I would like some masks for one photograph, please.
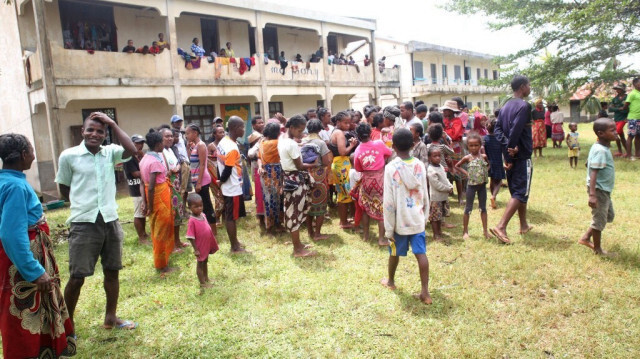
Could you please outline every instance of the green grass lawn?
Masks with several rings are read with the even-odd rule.
[[[387,273],[388,252],[371,243],[364,243],[356,233],[339,230],[337,218],[323,227],[332,239],[314,245],[320,256],[310,259],[293,259],[288,235],[273,237],[261,233],[253,216],[239,221],[239,238],[253,254],[231,257],[225,230],[218,231],[221,250],[209,258],[210,274],[216,286],[200,295],[191,247],[170,260],[182,270],[161,279],[153,268],[151,248],[137,245],[131,218],[133,212],[130,198],[119,198],[121,220],[126,234],[118,313],[122,318],[136,320],[140,327],[133,331],[108,331],[101,328],[105,303],[100,266],[85,283],[76,312],[79,357],[111,358],[278,357],[476,357],[481,358],[640,357],[640,262],[637,201],[638,162],[616,160],[616,186],[612,196],[617,219],[603,232],[603,248],[620,253],[616,259],[601,259],[576,242],[590,224],[590,211],[587,205],[584,164],[591,144],[596,140],[589,123],[580,126],[582,150],[577,171],[569,168],[566,149],[545,149],[543,159],[535,159],[529,214],[534,230],[524,237],[517,236],[517,217],[508,228],[514,244],[508,247],[483,238],[478,209],[473,210],[470,228],[471,240],[461,241],[462,208],[453,204],[450,222],[459,226],[446,232],[449,244],[431,243],[428,229],[428,256],[430,260],[430,290],[435,304],[426,307],[411,296],[421,288],[415,257],[402,258],[396,275],[397,292],[388,291],[378,283]],[[55,248],[64,284],[68,278],[68,249],[65,241]],[[489,210],[489,226],[497,224],[509,195],[505,188],[499,196],[499,210]],[[52,228],[63,229],[68,209],[47,213]],[[309,242],[305,232],[302,240]]]

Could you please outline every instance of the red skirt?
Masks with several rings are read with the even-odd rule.
[[[44,222],[29,230],[30,247],[35,259],[45,268],[45,272],[53,279],[52,292],[44,294],[39,293],[35,284],[22,278],[16,267],[9,259],[1,244],[0,247],[0,330],[2,337],[4,358],[54,358],[74,355],[76,351],[76,342],[68,312],[61,290],[61,283],[57,264],[53,252],[53,246],[49,237],[49,226]]]

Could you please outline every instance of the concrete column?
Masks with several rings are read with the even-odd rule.
[[[179,62],[175,57],[175,50],[177,47],[178,42],[177,37],[176,23],[175,19],[181,13],[175,9],[174,2],[169,0],[166,0],[167,12],[167,21],[168,35],[171,48],[170,51],[170,57],[172,73],[172,81],[174,92],[175,103],[174,108],[174,113],[180,116],[183,116],[183,100],[181,90],[181,80],[179,76]],[[170,119],[164,119],[160,122],[168,122]]]
[[[264,64],[264,52],[265,54],[264,46],[263,31],[264,25],[261,18],[261,11],[255,11],[256,19],[256,24],[255,37],[257,44],[256,48],[259,56],[256,60],[260,69],[261,81],[261,113],[266,122],[269,117],[269,107],[268,105],[269,99],[266,76],[267,65]]]
[[[399,82],[399,96],[397,99],[398,106],[399,105],[401,105],[404,100],[404,95],[402,81],[402,68],[399,64],[398,66],[398,76],[400,81]]]
[[[325,89],[325,107],[331,111],[331,100],[332,100],[330,84],[331,78],[330,71],[330,67],[327,60],[329,48],[328,50],[328,43],[327,39],[328,35],[326,32],[325,24],[323,21],[321,24],[321,29],[322,45],[324,49],[323,59],[322,59],[325,76],[325,83],[324,81]]]
[[[36,29],[36,33],[40,59],[42,65],[43,81],[43,88],[45,95],[46,116],[53,160],[54,173],[58,171],[58,159],[63,147],[62,140],[62,135],[58,110],[58,99],[54,79],[53,63],[51,49],[47,31],[47,23],[44,0],[33,0],[33,7]]]
[[[379,72],[377,64],[376,48],[375,35],[375,31],[371,29],[371,40],[370,44],[371,54],[371,65],[373,69],[374,75],[374,104],[380,106],[380,99],[379,76]]]

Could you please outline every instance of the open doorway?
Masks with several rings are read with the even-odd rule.
[[[279,54],[278,40],[277,29],[276,27],[265,27],[263,30],[263,37],[264,47],[268,57],[271,60],[276,60]]]
[[[219,40],[218,24],[217,20],[213,19],[209,19],[201,18],[202,44],[203,47],[207,53],[216,52],[217,54],[220,49]]]

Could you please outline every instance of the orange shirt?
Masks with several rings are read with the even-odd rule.
[[[280,158],[278,150],[278,139],[274,140],[264,140],[260,143],[260,147],[258,155],[261,160],[263,164],[280,163]]]

